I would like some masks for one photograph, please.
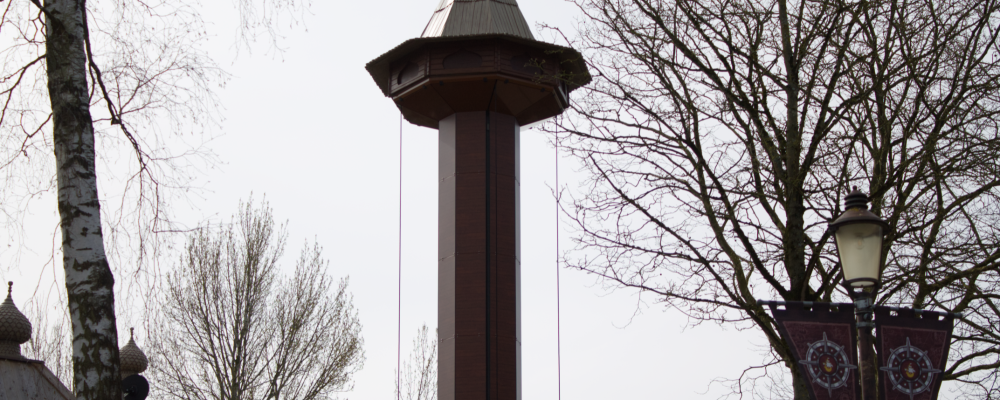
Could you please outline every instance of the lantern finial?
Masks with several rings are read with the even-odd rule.
[[[845,197],[845,209],[848,210],[856,208],[863,210],[868,210],[868,197],[863,193],[855,186],[852,192]]]

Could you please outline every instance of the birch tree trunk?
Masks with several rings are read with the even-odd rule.
[[[84,46],[85,24],[85,0],[47,0],[43,9],[46,16],[46,55],[48,87],[52,110],[54,149],[57,167],[58,205],[61,220],[62,248],[73,337],[74,390],[78,399],[101,400],[121,398],[116,320],[114,311],[113,276],[106,257],[101,226],[95,163],[95,140],[87,87],[87,59]]]

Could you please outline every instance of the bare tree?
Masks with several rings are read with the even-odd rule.
[[[400,381],[396,382],[396,391],[397,399],[414,400],[437,400],[437,333],[433,338],[429,336],[429,330],[426,324],[420,328],[413,342],[413,347],[409,357],[402,367]]]
[[[210,86],[223,76],[208,56],[191,44],[206,40],[195,1],[164,1],[89,3],[83,0],[12,0],[0,3],[0,31],[4,34],[0,56],[4,61],[0,78],[0,144],[0,196],[4,224],[16,231],[19,219],[30,200],[55,187],[60,219],[61,248],[73,342],[74,386],[79,399],[106,399],[120,397],[114,272],[104,245],[106,232],[119,246],[111,255],[127,253],[141,269],[148,247],[156,244],[148,237],[172,229],[164,201],[170,189],[181,186],[190,176],[176,170],[178,159],[200,149],[171,153],[156,132],[155,121],[161,117],[173,122],[189,120],[196,124],[214,115],[216,102]],[[108,212],[97,193],[99,156],[120,148],[128,149],[136,160],[123,172],[123,206],[102,221],[102,212]],[[242,32],[257,33],[274,21],[257,13],[261,7],[271,10],[302,10],[302,2],[279,0],[237,0]],[[109,121],[113,129],[95,130],[95,121]],[[49,157],[54,152],[54,170]],[[95,140],[102,133],[105,141]]]
[[[879,303],[966,313],[957,329],[944,379],[965,382],[962,388],[970,397],[995,398],[1000,394],[1000,307],[1000,181],[998,113],[1000,109],[1000,1],[936,1],[638,0],[575,0],[586,17],[573,44],[584,51],[596,80],[579,96],[570,116],[548,126],[560,135],[560,143],[583,162],[591,177],[565,212],[576,222],[580,257],[568,260],[571,266],[596,275],[610,287],[633,288],[685,313],[693,325],[707,321],[760,331],[770,344],[771,356],[760,368],[783,365],[792,375],[792,385],[770,385],[754,395],[783,397],[808,398],[807,390],[773,321],[757,300],[847,301],[826,224],[842,212],[842,198],[852,185],[869,193],[875,211],[894,228],[885,243],[885,269]],[[738,392],[746,382],[734,381]]]
[[[344,278],[337,285],[326,273],[328,266],[318,245],[304,246],[291,279],[281,279],[279,260],[284,252],[287,234],[283,226],[276,226],[267,203],[255,210],[250,202],[241,206],[236,219],[215,232],[200,230],[191,236],[180,265],[168,275],[170,286],[164,299],[161,335],[152,341],[155,349],[151,364],[153,381],[160,393],[168,398],[234,400],[269,399],[305,400],[330,398],[332,393],[351,389],[351,376],[363,366],[364,356],[361,326]]]
[[[24,348],[24,356],[29,359],[43,361],[48,369],[68,388],[72,388],[73,377],[71,340],[66,312],[62,307],[43,307],[41,302],[30,301],[25,314],[33,326],[32,336]]]

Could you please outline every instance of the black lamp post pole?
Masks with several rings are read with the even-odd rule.
[[[855,309],[858,333],[858,343],[861,384],[863,400],[877,400],[876,390],[877,384],[877,367],[874,349],[874,341],[872,331],[874,327],[873,316],[873,300],[875,291],[853,290],[850,286],[846,285],[849,292],[855,303]]]

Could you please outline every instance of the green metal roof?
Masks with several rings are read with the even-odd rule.
[[[501,34],[528,39],[534,39],[529,27],[515,0],[441,0],[421,36],[422,38],[437,37]]]

